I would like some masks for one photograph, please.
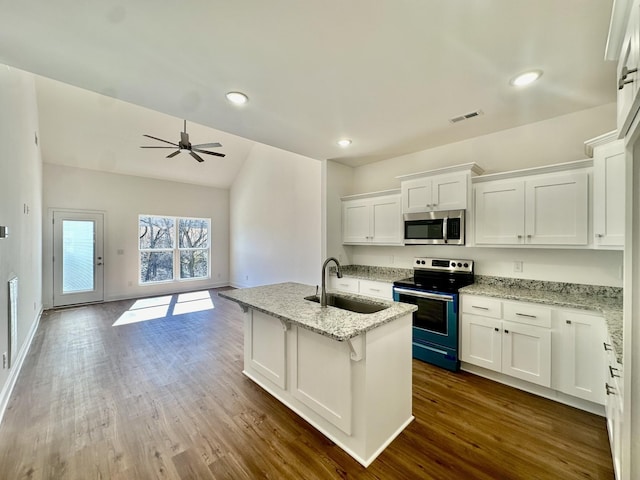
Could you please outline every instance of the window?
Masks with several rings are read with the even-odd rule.
[[[140,215],[139,220],[140,284],[180,280],[209,278],[210,242],[209,244],[210,219],[196,218],[183,218]],[[177,279],[174,272],[178,272]]]

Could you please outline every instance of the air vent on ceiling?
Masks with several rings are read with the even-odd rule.
[[[478,110],[472,112],[449,119],[450,124],[451,123],[457,123],[462,121],[465,120],[473,118],[483,114],[482,110]]]

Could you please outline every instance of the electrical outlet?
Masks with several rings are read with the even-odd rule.
[[[514,265],[513,268],[514,272],[522,272],[523,270],[523,262],[521,261],[514,261]]]
[[[7,361],[8,357],[7,352],[4,352],[2,356],[2,368],[5,369],[7,368]]]

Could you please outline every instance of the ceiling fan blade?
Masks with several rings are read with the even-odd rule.
[[[192,145],[193,148],[213,148],[220,147],[223,145],[215,141],[215,143],[208,143],[202,144]]]
[[[190,155],[195,158],[198,162],[204,162],[204,160],[198,155],[192,151],[189,151]]]
[[[152,135],[143,134],[143,136],[166,143],[176,146],[178,146],[177,144],[166,140],[151,136]]]
[[[160,149],[173,149],[176,147],[174,146],[142,146],[140,148]]]
[[[195,151],[199,153],[217,156],[221,157],[225,157],[226,155],[221,153],[215,152],[211,152],[203,150],[198,149],[196,148],[192,148],[192,151]]]
[[[180,150],[178,150],[172,153],[165,157],[167,158],[171,158],[177,155],[182,151]]]

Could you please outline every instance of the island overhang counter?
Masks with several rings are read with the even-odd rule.
[[[360,314],[333,307],[323,307],[304,298],[316,293],[316,287],[291,282],[250,288],[222,291],[218,295],[240,304],[245,312],[244,327],[244,374],[312,425],[363,465],[368,466],[412,420],[412,312],[416,310],[415,305],[368,299],[374,303],[384,304],[386,308],[376,313]]]

